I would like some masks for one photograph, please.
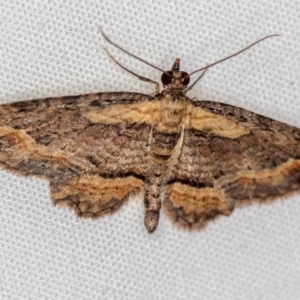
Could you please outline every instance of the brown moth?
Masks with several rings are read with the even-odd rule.
[[[180,70],[180,59],[176,59],[170,71],[159,70],[163,72],[161,78],[164,88],[161,92],[157,83],[130,71],[116,62],[121,67],[142,80],[157,84],[154,95],[126,92],[109,92],[54,98],[48,98],[0,105],[0,166],[17,174],[41,177],[49,181],[52,203],[71,207],[79,216],[96,218],[115,212],[133,195],[143,192],[145,212],[144,223],[149,233],[154,232],[158,224],[161,206],[174,223],[184,228],[201,229],[210,221],[221,215],[230,215],[234,208],[257,202],[268,202],[291,194],[300,190],[300,133],[299,129],[240,108],[226,104],[187,98],[187,93],[203,74],[189,87],[190,76],[195,73],[240,53],[268,36],[232,55],[189,74]],[[123,51],[135,57],[111,41],[103,34],[106,40]]]

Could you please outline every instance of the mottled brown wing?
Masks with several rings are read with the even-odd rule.
[[[179,226],[198,229],[203,227],[209,221],[220,215],[229,215],[235,207],[250,204],[254,202],[267,202],[290,194],[300,190],[300,130],[296,128],[237,107],[219,103],[204,101],[189,104],[188,112],[190,119],[190,127],[185,129],[183,143],[178,161],[170,175],[165,195],[164,208],[166,212]]]
[[[18,174],[27,175],[33,175],[48,179],[50,183],[51,197],[54,204],[60,204],[69,206],[75,210],[78,215],[96,217],[116,211],[127,200],[129,196],[142,190],[144,186],[144,178],[147,173],[149,156],[146,150],[150,132],[150,127],[148,118],[153,112],[153,98],[147,95],[132,93],[102,93],[96,94],[34,100],[0,105],[0,166]]]

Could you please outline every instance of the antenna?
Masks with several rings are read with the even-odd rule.
[[[273,34],[264,37],[251,44],[239,51],[224,58],[213,63],[209,64],[206,66],[196,70],[187,75],[187,76],[184,78],[189,77],[194,74],[205,69],[207,69],[226,60],[238,55],[239,54],[247,50],[255,45],[260,42],[266,39],[273,37],[280,36],[279,34]]]

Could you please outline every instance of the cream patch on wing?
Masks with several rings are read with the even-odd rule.
[[[74,178],[69,181],[57,192],[52,195],[55,200],[63,199],[73,195],[77,197],[83,201],[88,200],[91,204],[99,202],[103,205],[110,201],[111,199],[115,198],[120,200],[126,197],[130,193],[134,191],[139,191],[145,186],[143,181],[132,176],[121,178],[108,179],[95,175],[82,175],[82,176]]]
[[[187,111],[189,119],[190,125],[192,128],[201,131],[208,131],[215,135],[229,138],[234,139],[250,133],[249,129],[241,125],[238,125],[234,122],[224,116],[217,114],[212,113],[205,110],[199,107],[196,107],[189,103],[188,106],[188,111]]]
[[[118,104],[103,108],[100,107],[94,108],[90,111],[82,112],[82,115],[87,118],[94,123],[108,123],[113,124],[127,122],[135,123],[136,122],[149,122],[158,109],[156,101],[149,101],[145,102],[136,103],[128,104]]]
[[[225,198],[221,190],[218,190],[210,187],[198,188],[177,182],[176,183],[169,185],[166,190],[166,195],[172,204],[174,208],[180,208],[182,207],[187,214],[192,213],[200,214],[204,214],[211,211],[218,211],[228,215],[231,211],[228,206],[228,203],[226,203]]]
[[[68,206],[73,209],[79,216],[88,217],[99,217],[113,212],[119,209],[128,199],[130,195],[134,195],[142,191],[144,187],[144,183],[143,181],[132,176],[122,178],[106,179],[96,175],[84,175],[74,178],[61,184],[58,189],[56,188],[51,189],[51,196],[53,203],[62,206]]]

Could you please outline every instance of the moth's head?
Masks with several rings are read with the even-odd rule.
[[[161,80],[164,87],[167,88],[169,87],[181,89],[186,89],[190,81],[190,77],[189,77],[187,72],[183,71],[180,71],[180,58],[176,58],[171,70],[169,71],[164,72],[161,77]]]

